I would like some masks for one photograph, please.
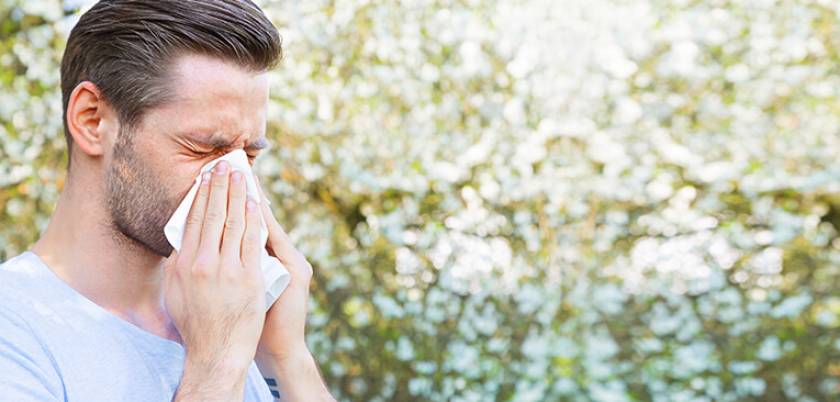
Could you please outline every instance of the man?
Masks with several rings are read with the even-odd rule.
[[[268,96],[267,72],[282,57],[278,31],[250,0],[102,0],[83,15],[69,36],[61,67],[65,135],[70,153],[67,178],[51,221],[40,239],[27,251],[0,266],[0,401],[266,401],[270,400],[311,401],[332,400],[303,339],[311,267],[274,218],[266,203],[247,199],[242,175],[223,163],[204,178],[191,209],[180,252],[174,252],[164,236],[163,226],[186,194],[203,164],[231,151],[243,148],[252,159],[266,146],[265,131]],[[291,271],[291,284],[266,314],[264,307],[264,287],[259,270],[259,230],[260,216],[270,229],[267,250]]]

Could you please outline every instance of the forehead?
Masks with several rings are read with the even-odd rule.
[[[187,54],[176,58],[170,68],[170,75],[174,89],[178,95],[177,99],[185,101],[199,99],[203,100],[207,96],[212,96],[218,98],[222,101],[229,100],[238,100],[248,98],[267,100],[268,92],[268,77],[266,73],[254,72],[228,61],[213,57],[194,54]]]
[[[175,60],[170,69],[169,85],[174,96],[160,111],[157,120],[167,127],[168,132],[179,135],[190,134],[192,138],[234,141],[252,141],[264,136],[268,98],[268,79],[266,73],[256,73],[222,60],[200,55],[185,55]]]

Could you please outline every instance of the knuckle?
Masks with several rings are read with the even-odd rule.
[[[236,263],[230,262],[225,264],[225,268],[222,271],[222,276],[225,280],[225,281],[230,283],[234,283],[240,280],[242,275],[238,272],[239,268]]]
[[[303,263],[301,264],[301,268],[302,274],[306,276],[307,278],[311,278],[313,274],[313,268],[311,264],[307,261],[303,259]]]
[[[246,287],[255,291],[259,290],[263,290],[262,278],[258,275],[252,274],[244,274],[243,277],[243,283]]]
[[[205,185],[203,185],[207,183],[201,183],[203,184],[199,186],[196,197],[201,196],[207,197],[206,196],[209,190],[209,187]]]
[[[242,221],[235,217],[228,217],[225,223],[226,230],[233,232],[239,232],[243,230],[244,226]]]
[[[175,271],[181,271],[185,269],[189,266],[189,262],[185,255],[180,253],[175,260],[168,262],[169,266]]]
[[[214,222],[218,222],[222,221],[225,217],[224,213],[216,209],[210,209],[206,211],[205,217],[205,221]]]
[[[247,233],[244,237],[243,247],[249,252],[254,252],[260,239],[259,237],[259,233]]]
[[[246,186],[243,178],[239,183],[232,183],[232,190],[233,195],[237,197],[241,197],[245,195],[246,191]]]
[[[225,176],[227,175],[214,175],[213,180],[211,180],[211,185],[216,188],[223,188],[227,186],[228,182],[228,177]]]
[[[209,277],[209,271],[208,267],[201,265],[193,265],[191,269],[190,276],[195,279],[203,279]]]
[[[198,226],[202,223],[202,219],[197,213],[193,213],[189,215],[188,216],[185,225],[190,226]]]
[[[260,233],[258,229],[259,228],[251,227],[249,231],[248,229],[245,234],[245,240],[248,246],[251,247],[255,247],[256,243],[259,241],[260,237]]]
[[[254,242],[248,241],[248,239],[246,236],[246,240],[242,245],[242,253],[246,255],[253,253],[255,248]]]
[[[242,255],[243,253],[243,267],[249,269],[249,270],[257,266],[257,271],[259,268],[260,260],[258,256],[254,247],[248,247],[247,249],[243,248]]]
[[[212,270],[214,266],[213,262],[207,259],[198,259],[191,265],[191,275],[196,278],[205,278],[209,277]]]

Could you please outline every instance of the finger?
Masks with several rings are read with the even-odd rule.
[[[241,245],[246,223],[245,218],[246,186],[242,172],[236,171],[231,173],[230,178],[230,186],[227,212],[222,241],[222,247],[221,252],[223,261],[235,262],[237,266],[241,263],[240,252]]]
[[[246,271],[257,276],[260,271],[260,256],[263,246],[260,242],[260,230],[261,230],[259,210],[254,200],[248,199],[246,203],[245,219],[246,219],[245,231],[243,236],[241,248],[241,259]]]
[[[287,263],[293,260],[295,255],[296,250],[292,244],[288,235],[278,222],[271,211],[270,207],[267,202],[260,202],[259,207],[263,218],[266,224],[268,231],[268,246],[274,253],[277,258],[283,263]]]
[[[258,176],[256,174],[253,176],[256,183],[258,192],[262,201],[266,201],[267,199],[262,189],[262,187]]]
[[[203,222],[208,200],[210,176],[210,172],[205,172],[202,176],[200,183],[185,224],[184,234],[182,240],[181,249],[185,253],[194,253],[197,248],[200,241]]]
[[[264,220],[269,231],[269,247],[271,242],[272,225],[275,224],[279,227],[279,224],[274,217],[269,206],[267,197],[263,191],[258,177],[254,175],[255,182],[256,182],[259,195],[261,201],[259,205],[261,214]],[[285,233],[283,230],[283,236]]]
[[[272,226],[276,226],[279,230],[281,232],[281,236],[289,239],[285,232],[277,221],[272,212],[268,204],[268,199],[262,189],[258,178],[254,175],[256,181],[259,194],[262,201],[260,205],[261,212],[265,220],[266,224],[269,228],[269,236],[271,236]]]
[[[221,161],[214,167],[210,185],[210,194],[207,209],[205,213],[201,239],[201,243],[199,249],[202,254],[209,255],[218,255],[220,250],[221,236],[225,221],[227,211],[229,171],[229,164],[225,161]]]

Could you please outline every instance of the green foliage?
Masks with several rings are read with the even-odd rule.
[[[829,1],[678,1],[422,1],[407,3],[375,1],[261,1],[284,37],[285,59],[273,74],[269,132],[277,146],[256,162],[281,220],[316,272],[308,340],[333,391],[346,400],[557,401],[823,401],[840,399],[840,146],[839,9]],[[78,13],[56,1],[0,0],[0,260],[24,250],[45,226],[63,183],[65,160],[57,70],[63,42]]]

